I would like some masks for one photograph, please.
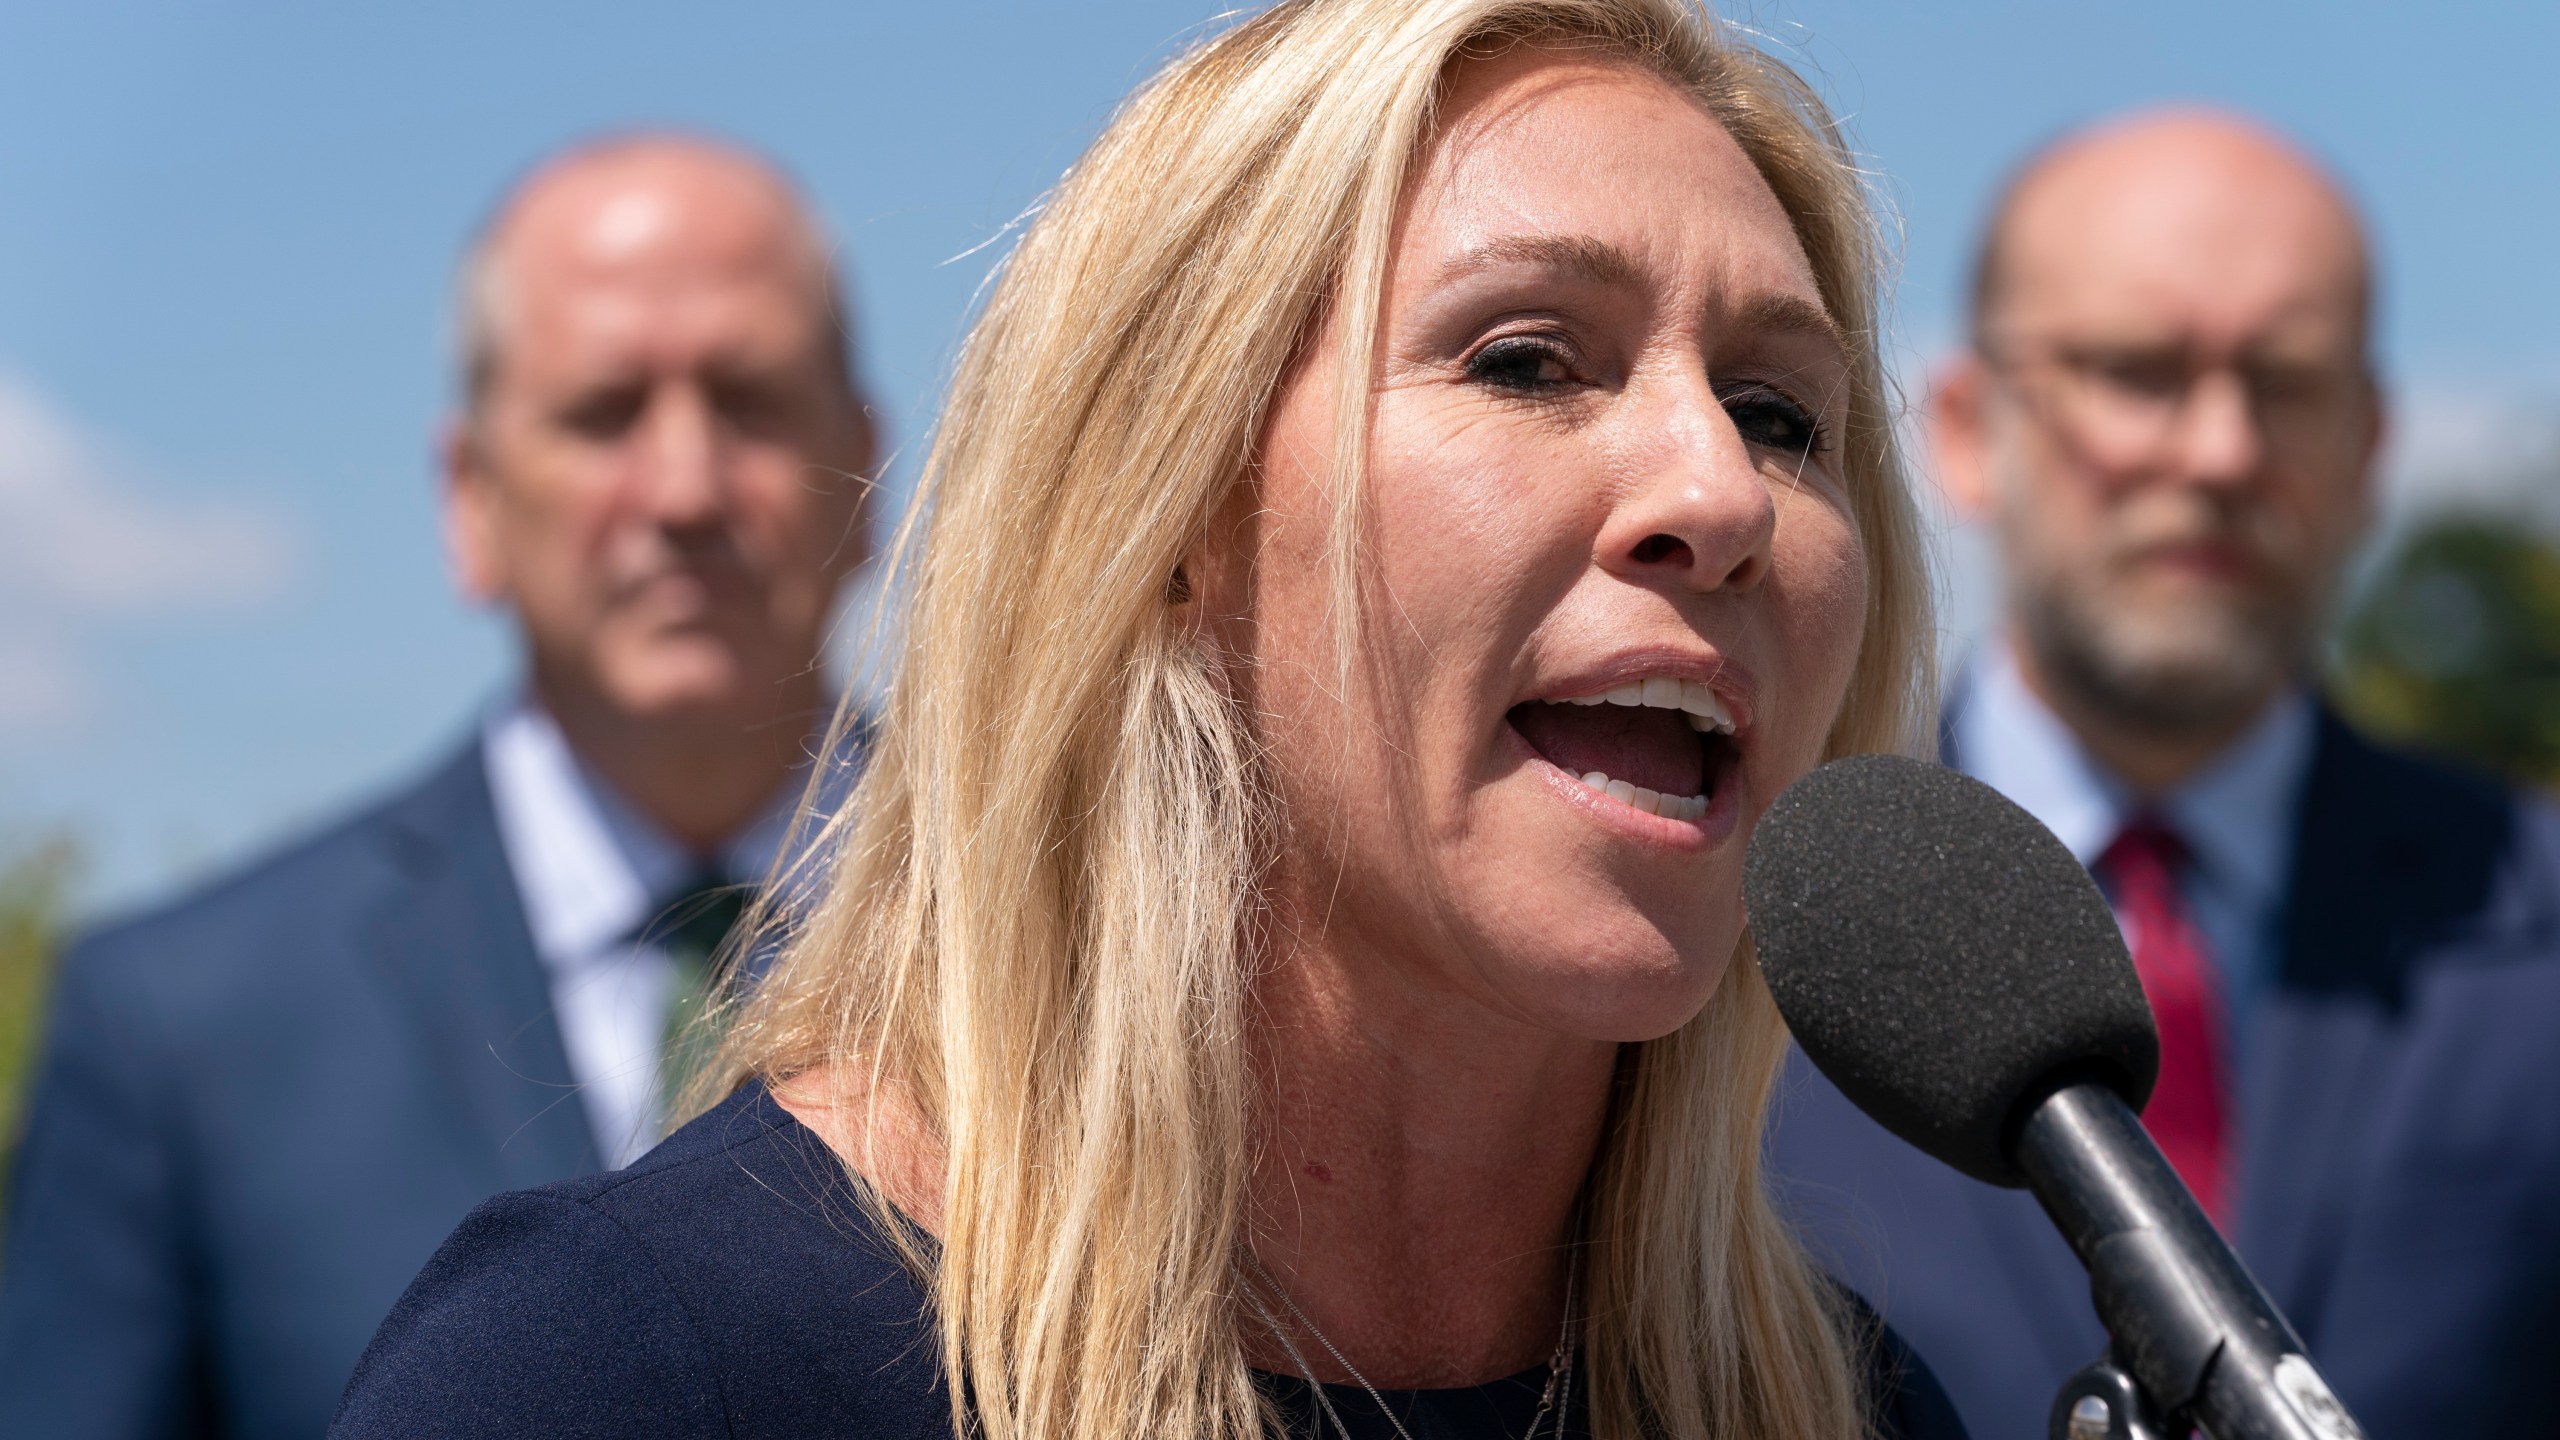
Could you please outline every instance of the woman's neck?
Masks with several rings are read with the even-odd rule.
[[[1304,947],[1268,968],[1255,983],[1255,1065],[1264,1098],[1245,1241],[1265,1274],[1371,1384],[1389,1388],[1438,1388],[1479,1383],[1533,1367],[1551,1355],[1563,1323],[1573,1216],[1598,1149],[1618,1050],[1614,1044],[1564,1039],[1445,991],[1414,987],[1392,966]],[[921,1113],[863,1085],[864,1067],[837,1061],[775,1085],[775,1098],[873,1183],[909,1220],[940,1233],[943,1153]],[[1255,1368],[1343,1383],[1354,1380],[1273,1295],[1263,1303],[1290,1332],[1285,1346],[1246,1304],[1239,1308],[1245,1353]]]
[[[1418,986],[1395,966],[1304,948],[1269,968],[1257,983],[1257,1069],[1265,1086],[1264,1136],[1252,1182],[1251,1243],[1263,1268],[1366,1380],[1385,1388],[1431,1388],[1479,1383],[1533,1366],[1552,1354],[1563,1319],[1572,1217],[1600,1143],[1617,1046],[1557,1037],[1452,993]],[[1288,1349],[1248,1317],[1246,1352],[1258,1369],[1295,1371]],[[1288,1337],[1320,1380],[1350,1381],[1311,1335]],[[1297,1329],[1284,1306],[1271,1305],[1281,1324]]]
[[[902,1091],[871,1085],[871,1070],[856,1060],[838,1058],[769,1085],[774,1102],[815,1134],[907,1221],[938,1237],[941,1233],[944,1211],[943,1176],[948,1156],[922,1112]]]

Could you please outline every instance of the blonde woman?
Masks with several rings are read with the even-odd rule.
[[[338,1434],[1113,1437],[1941,1437],[1959,1433],[1923,1370],[1807,1268],[1761,1194],[1759,1122],[1786,1039],[1744,940],[1739,863],[1755,816],[1826,755],[1906,744],[1924,688],[1922,578],[1876,361],[1876,280],[1858,176],[1803,86],[1677,0],[1287,0],[1178,59],[1127,105],[1024,235],[964,352],[904,547],[913,608],[867,775],[775,965],[730,1021],[716,1104],[630,1170],[491,1202],[459,1230],[386,1323],[340,1411]]]

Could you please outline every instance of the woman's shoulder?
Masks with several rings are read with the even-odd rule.
[[[693,1122],[628,1169],[491,1199],[464,1220],[392,1310],[359,1365],[331,1431],[335,1436],[795,1435],[856,1432],[892,1437],[949,1435],[951,1419],[923,1294],[827,1147],[752,1084]]]

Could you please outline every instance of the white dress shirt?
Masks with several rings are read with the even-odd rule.
[[[2289,887],[2300,799],[2315,736],[2315,710],[2307,694],[2290,691],[2201,771],[2148,807],[2182,837],[2192,857],[2180,887],[2224,977],[2226,1005],[2232,1033],[2238,1036],[2280,958],[2282,913]],[[2131,787],[2104,769],[2027,685],[2007,644],[1994,644],[1978,652],[1958,690],[1950,720],[1962,768],[2009,797],[2054,832],[2084,865],[2093,865],[2142,804]]]
[[[677,979],[673,963],[659,947],[632,942],[642,927],[709,870],[728,883],[763,882],[780,850],[802,787],[796,780],[783,786],[755,821],[708,856],[697,856],[648,820],[575,756],[553,719],[537,705],[521,699],[497,711],[485,725],[483,752],[503,845],[549,985],[556,1022],[601,1154],[609,1168],[620,1168],[650,1149],[660,1134],[659,1068]]]

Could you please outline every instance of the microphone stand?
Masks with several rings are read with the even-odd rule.
[[[2017,1137],[2013,1161],[2090,1274],[2093,1302],[2112,1342],[2105,1357],[2071,1377],[2057,1397],[2048,1423],[2051,1440],[2182,1440],[2191,1425],[2216,1440],[2362,1440],[2362,1432],[2307,1359],[2302,1341],[2217,1232],[2120,1096],[2102,1084],[2078,1083],[2059,1088],[2029,1110]]]

